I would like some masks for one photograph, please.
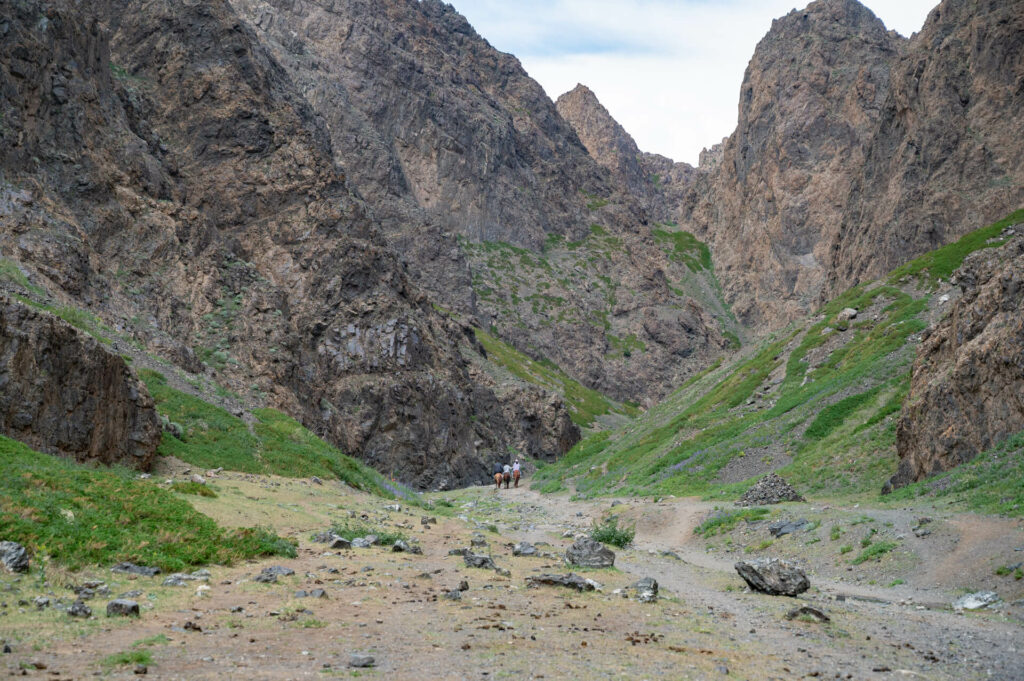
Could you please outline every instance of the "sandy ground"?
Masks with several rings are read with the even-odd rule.
[[[218,480],[219,499],[194,498],[196,507],[226,525],[268,524],[300,541],[299,557],[212,568],[208,586],[163,587],[161,578],[129,578],[98,569],[72,575],[53,572],[47,585],[34,576],[0,579],[0,598],[11,606],[0,620],[0,637],[11,643],[12,653],[0,656],[0,673],[50,679],[135,678],[135,665],[103,663],[112,654],[145,650],[147,676],[162,679],[291,679],[357,677],[396,679],[620,679],[1024,679],[1024,623],[1019,605],[1022,582],[992,576],[992,563],[1023,556],[1024,534],[1020,522],[963,515],[936,518],[932,536],[904,540],[906,553],[854,569],[831,555],[831,543],[780,540],[757,555],[790,555],[809,567],[813,588],[798,599],[751,594],[731,567],[746,556],[742,541],[761,537],[764,526],[739,527],[727,538],[701,539],[692,532],[713,506],[696,500],[574,502],[526,490],[469,489],[450,495],[451,508],[386,510],[387,503],[335,485],[227,473]],[[603,585],[601,591],[582,594],[554,587],[527,588],[526,577],[542,572],[569,572],[558,558],[512,557],[511,544],[526,539],[558,557],[573,540],[563,533],[584,531],[609,512],[637,523],[634,546],[617,552],[616,568],[581,573]],[[143,612],[138,620],[105,617],[106,598],[89,601],[96,615],[88,621],[72,620],[60,611],[15,605],[43,594],[72,601],[68,586],[94,576],[106,581],[114,595],[140,589]],[[353,514],[376,527],[398,528],[422,545],[423,555],[396,553],[385,547],[331,552],[310,540],[311,534]],[[777,510],[776,515],[822,514],[822,532],[839,523],[853,537],[865,515],[875,515],[882,534],[904,534],[921,510],[832,509],[793,504]],[[958,615],[947,605],[969,585],[994,580],[1007,603],[994,609]],[[512,576],[468,567],[448,550],[468,546],[473,533],[483,534],[494,561]],[[646,575],[657,579],[663,590],[659,602],[644,605],[617,592]],[[784,617],[798,605],[818,606],[832,618],[830,624]],[[267,565],[285,565],[296,572],[271,586],[251,580]],[[373,655],[375,667],[349,668],[352,653]],[[470,587],[457,602],[442,597],[464,579]],[[297,590],[325,589],[327,599],[294,598]],[[906,576],[899,587],[881,586],[894,574]],[[421,525],[425,514],[437,516],[437,525]]]

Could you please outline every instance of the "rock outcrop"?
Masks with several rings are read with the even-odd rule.
[[[153,401],[145,387],[121,357],[106,350],[99,342],[60,319],[0,295],[0,432],[25,443],[37,450],[57,454],[83,462],[89,461],[109,465],[118,464],[142,470],[151,468],[161,436],[160,424]]]
[[[681,223],[710,243],[716,269],[735,314],[750,327],[771,329],[805,314],[822,293],[846,199],[864,164],[864,150],[876,125],[889,90],[889,70],[904,42],[856,0],[820,0],[776,20],[758,45],[747,68],[740,93],[738,126],[719,153],[706,153],[707,166],[697,175],[680,209]]]
[[[1024,205],[1024,136],[1024,14],[1019,3],[975,0],[944,0],[930,14],[921,31],[914,36],[890,68],[890,83],[874,132],[864,153],[863,169],[852,186],[839,231],[826,266],[830,276],[821,297],[828,298],[852,285],[880,276],[911,258],[953,241],[982,224],[989,224]]]
[[[886,486],[886,491],[953,468],[1024,428],[1024,317],[1020,314],[1024,295],[1024,237],[1017,236],[1001,247],[979,251],[969,256],[953,277],[962,292],[945,318],[925,331],[913,369],[910,391],[897,424],[897,449],[900,459],[898,472]],[[1018,226],[1009,231],[1024,232],[1024,227]]]

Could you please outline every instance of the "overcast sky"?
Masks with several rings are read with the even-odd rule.
[[[631,133],[641,149],[695,164],[701,148],[714,144],[733,131],[737,118],[737,105],[743,73],[756,45],[776,18],[808,3],[791,0],[449,0],[494,47],[517,56],[532,77],[539,81],[553,100],[580,82],[590,87],[610,112]],[[906,36],[918,31],[937,0],[862,0],[888,27]]]

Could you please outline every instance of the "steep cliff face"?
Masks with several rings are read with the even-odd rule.
[[[910,393],[904,405],[897,428],[897,449],[900,459],[899,469],[886,488],[899,487],[957,466],[1024,428],[1024,319],[1021,315],[1024,285],[1024,225],[1018,225],[1003,232],[1012,239],[1000,248],[983,250],[970,256],[952,278],[962,293],[944,319],[927,330],[914,365]]]
[[[1024,14],[1019,3],[972,0],[944,0],[929,16],[921,32],[915,35],[893,66],[889,92],[879,114],[877,127],[864,154],[864,168],[853,187],[843,215],[841,230],[827,262],[830,274],[826,294],[878,275],[913,256],[954,240],[979,224],[988,223],[1024,204],[1024,155],[1022,151],[1024,121]]]
[[[258,394],[301,419],[307,426],[388,473],[419,487],[448,487],[485,479],[484,458],[517,442],[535,443],[538,457],[571,443],[525,436],[506,415],[520,412],[471,379],[459,349],[469,343],[465,330],[437,312],[413,283],[377,228],[367,204],[351,190],[333,152],[330,135],[286,73],[226,2],[153,0],[131,3],[112,0],[98,3],[20,3],[5,23],[0,62],[4,123],[0,144],[6,208],[0,250],[61,302],[86,305],[117,328],[193,369],[205,362],[220,382],[239,392]]]
[[[230,0],[288,72],[330,133],[335,160],[347,169],[352,186],[368,201],[416,283],[450,311],[496,332],[536,358],[549,358],[588,385],[623,400],[656,397],[702,366],[723,346],[717,309],[708,312],[705,297],[715,298],[713,286],[684,284],[692,276],[668,242],[653,237],[647,208],[619,186],[591,156],[550,100],[513,57],[493,50],[449,5],[433,0],[421,2],[352,0]]]
[[[820,0],[777,20],[757,47],[743,78],[737,129],[725,142],[719,160],[711,153],[681,206],[681,222],[709,242],[726,295],[739,319],[756,328],[774,328],[807,312],[821,293],[843,209],[855,178],[863,166],[864,148],[876,124],[889,89],[889,68],[903,42],[856,0]]]
[[[92,338],[53,316],[33,309],[5,296],[0,296],[0,432],[26,443],[35,449],[69,457],[81,462],[95,462],[109,465],[118,464],[142,470],[150,469],[161,437],[161,430],[153,401],[142,384],[121,357],[108,351]]]

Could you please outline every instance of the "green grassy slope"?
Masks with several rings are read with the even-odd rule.
[[[417,500],[419,495],[400,484],[387,480],[384,476],[320,439],[289,416],[272,409],[258,409],[253,412],[257,420],[251,429],[243,420],[218,407],[170,387],[163,375],[145,369],[139,374],[156,401],[159,414],[182,427],[184,433],[181,439],[164,432],[159,454],[175,457],[202,468],[223,468],[236,471],[298,477],[337,478],[360,490],[388,498],[401,497],[410,500]]]
[[[0,537],[27,545],[36,557],[47,556],[72,569],[127,560],[172,571],[209,563],[227,564],[239,560],[266,555],[295,556],[294,545],[260,528],[230,531],[222,529],[174,493],[147,482],[136,480],[131,470],[91,468],[32,450],[16,441],[0,436]]]
[[[875,494],[896,468],[895,439],[896,417],[907,394],[917,335],[926,326],[925,313],[937,280],[948,278],[970,252],[1002,244],[1004,228],[1024,221],[1024,210],[907,264],[883,280],[852,288],[822,308],[816,315],[777,334],[688,382],[656,407],[621,429],[586,439],[561,461],[543,468],[536,476],[538,489],[551,492],[570,485],[581,498],[609,494],[733,496],[767,470],[776,469],[805,493],[837,496]],[[848,306],[860,312],[852,322],[838,321],[837,314]]]

